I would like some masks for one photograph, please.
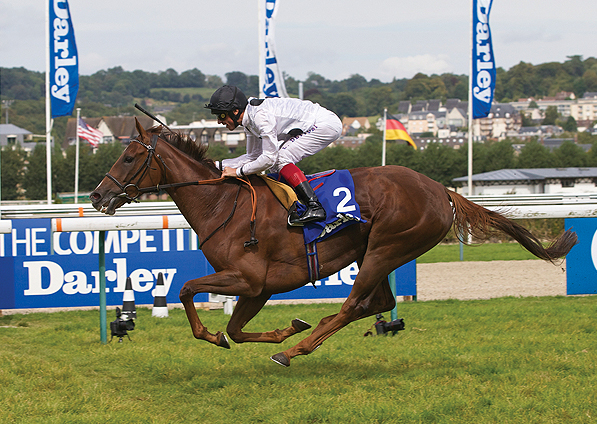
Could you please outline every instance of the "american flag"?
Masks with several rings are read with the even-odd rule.
[[[80,117],[78,128],[78,133],[79,137],[85,139],[94,147],[98,147],[99,143],[103,137],[103,133],[100,131],[89,126]]]

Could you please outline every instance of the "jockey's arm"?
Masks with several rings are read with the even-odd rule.
[[[236,169],[241,167],[243,165],[252,161],[256,159],[261,155],[262,151],[261,140],[248,132],[247,137],[247,142],[246,147],[247,153],[242,155],[235,158],[225,159],[222,162],[222,167],[225,168],[227,167]]]
[[[231,162],[224,161],[223,165],[227,167],[235,168],[237,176],[241,177],[245,175],[255,174],[270,168],[276,163],[278,156],[279,142],[276,132],[276,122],[274,117],[264,111],[255,115],[254,121],[255,127],[259,133],[259,137],[247,131],[247,154],[242,156],[243,161],[236,162],[233,167]]]
[[[278,154],[278,142],[276,134],[272,132],[273,133],[263,134],[261,136],[261,154],[253,160],[246,163],[236,169],[237,176],[241,176],[259,173],[259,172],[264,171],[272,167],[277,160]]]

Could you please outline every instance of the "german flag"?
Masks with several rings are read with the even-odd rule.
[[[395,116],[387,114],[386,121],[386,140],[402,140],[407,141],[414,149],[418,149],[416,145],[410,136],[401,122]]]

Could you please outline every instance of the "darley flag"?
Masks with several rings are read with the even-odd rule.
[[[489,16],[492,4],[492,0],[473,0],[473,38],[472,43],[473,47],[472,56],[472,86],[473,102],[472,107],[474,119],[487,117],[490,111],[495,89],[496,77],[496,71],[489,24]]]
[[[387,114],[386,121],[386,140],[402,140],[407,141],[414,149],[418,149],[416,145],[410,136],[401,122],[394,115]]]
[[[260,77],[260,81],[264,81],[262,90],[266,97],[288,97],[285,86],[283,76],[279,69],[276,56],[274,40],[274,21],[277,11],[278,0],[258,0],[265,2],[265,16],[260,16],[260,20],[265,20],[259,28],[264,28],[265,33],[263,39],[264,43],[260,47],[264,53],[260,55],[260,60],[265,60],[265,67],[261,66],[261,68],[266,74]]]
[[[50,30],[49,38],[50,64],[50,82],[51,114],[52,118],[71,115],[74,107],[79,85],[78,64],[78,56],[73,27],[67,0],[49,0],[50,20],[49,24]]]
[[[78,127],[77,129],[79,137],[85,139],[94,147],[98,147],[99,143],[103,137],[103,133],[100,131],[89,126],[83,119],[79,119]]]

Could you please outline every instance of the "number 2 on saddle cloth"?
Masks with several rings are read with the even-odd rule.
[[[313,222],[303,226],[303,232],[307,256],[310,282],[312,283],[319,279],[319,265],[317,253],[317,243],[336,233],[351,224],[367,222],[361,216],[359,206],[356,201],[354,193],[354,185],[352,176],[348,170],[331,170],[307,176],[307,180],[313,188],[320,202],[326,211],[327,217],[325,222]],[[303,204],[296,202],[297,212],[301,215],[306,208]],[[280,181],[285,182],[283,178],[277,174],[270,174],[267,176]]]

